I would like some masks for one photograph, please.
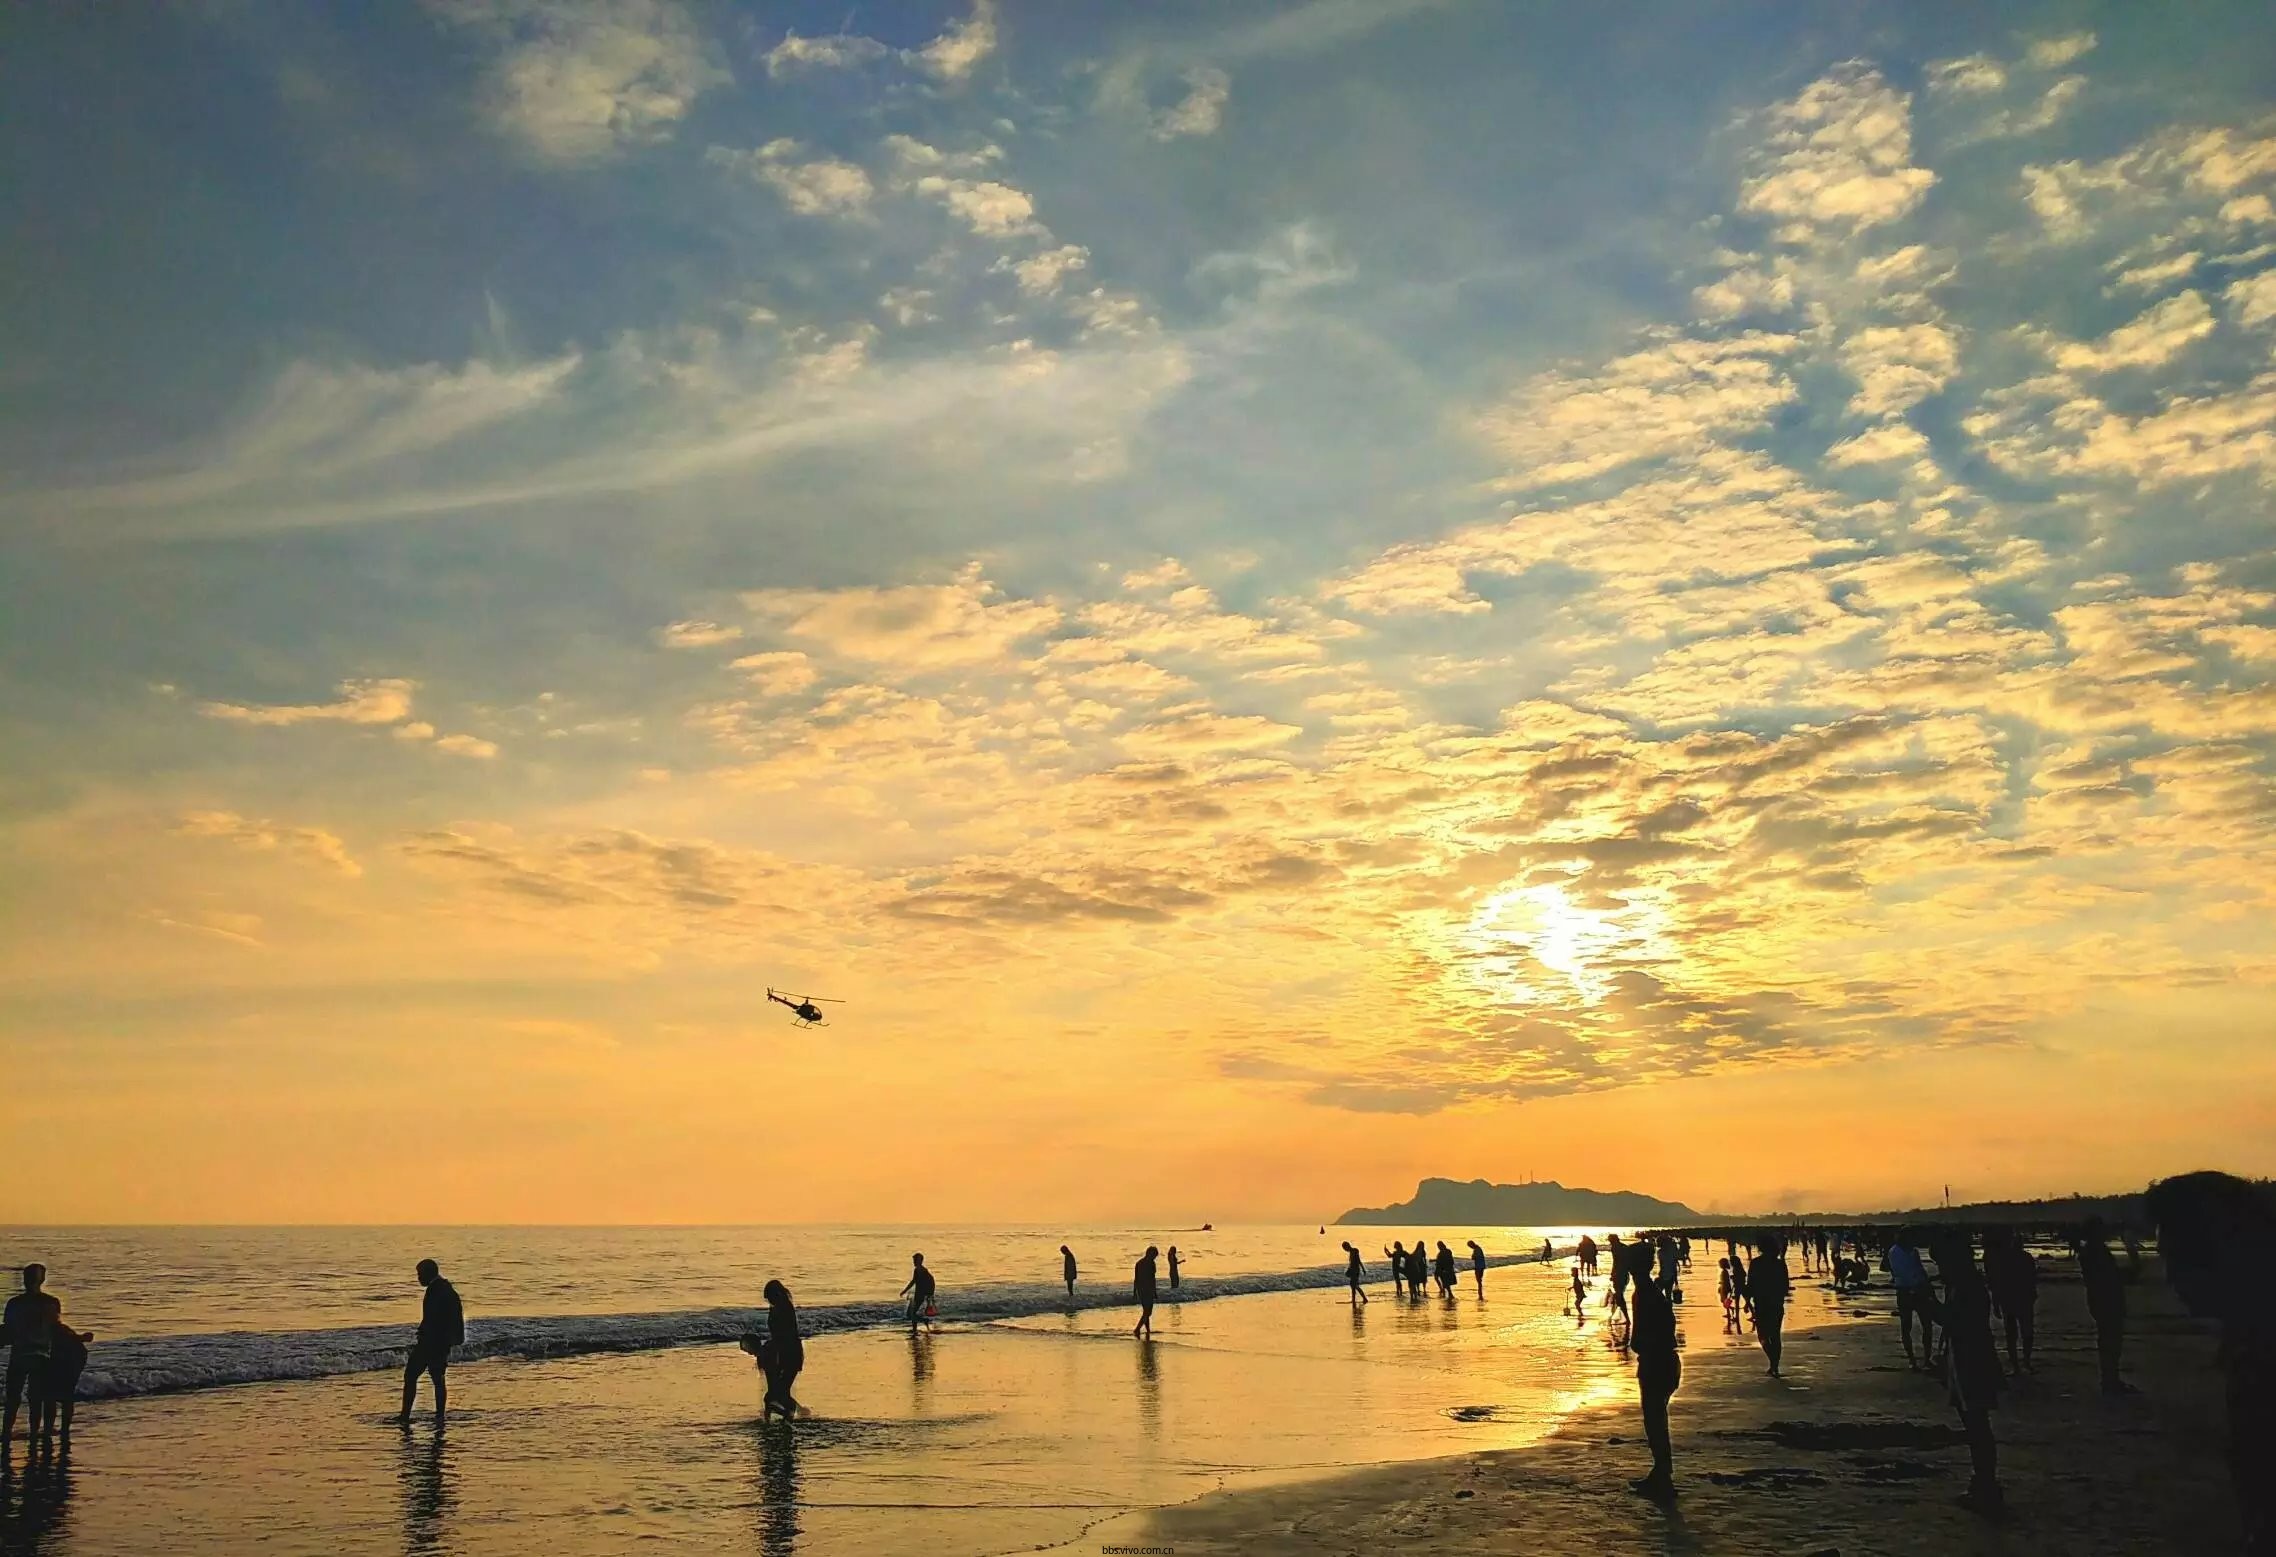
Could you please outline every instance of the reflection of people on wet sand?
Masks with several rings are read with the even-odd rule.
[[[792,1387],[803,1367],[805,1357],[798,1319],[791,1295],[779,1280],[768,1280],[762,1292],[768,1306],[767,1332],[758,1352],[758,1365],[767,1379],[761,1420],[778,1414],[787,1422],[805,1413],[792,1394]]]
[[[1151,1316],[1157,1300],[1157,1284],[1156,1263],[1159,1251],[1155,1246],[1149,1245],[1134,1267],[1133,1295],[1140,1308],[1140,1316],[1132,1331],[1134,1336],[1151,1337]]]
[[[2119,1373],[2127,1307],[2122,1276],[2107,1244],[2107,1230],[2099,1218],[2092,1218],[2072,1237],[2079,1271],[2085,1290],[2087,1305],[2096,1328],[2101,1387],[2105,1394],[2116,1395],[2130,1392]]]
[[[2191,1313],[2220,1321],[2220,1365],[2225,1377],[2230,1471],[2243,1522],[2247,1557],[2276,1555],[2276,1191],[2209,1170],[2180,1176],[2151,1186],[2143,1205],[2156,1226],[2166,1277]]]
[[[798,1494],[800,1489],[796,1434],[772,1429],[758,1434],[760,1486],[759,1550],[763,1557],[793,1557],[800,1531],[797,1521]]]
[[[456,1502],[446,1436],[437,1434],[416,1445],[410,1436],[402,1438],[399,1474],[403,1507],[405,1551],[411,1555],[445,1550],[444,1523]]]
[[[1969,1487],[1958,1501],[1975,1512],[1996,1515],[2005,1505],[1997,1474],[1997,1451],[1989,1417],[1998,1403],[2002,1375],[1990,1328],[1990,1295],[1974,1262],[1971,1240],[1966,1232],[1946,1232],[1932,1244],[1932,1253],[1946,1288],[1941,1303],[1932,1295],[1925,1299],[1945,1337],[1947,1383],[1950,1401],[1960,1415],[1969,1444],[1973,1470]]]
[[[1078,1268],[1076,1259],[1068,1245],[1061,1245],[1060,1250],[1063,1257],[1063,1277],[1068,1297],[1072,1300],[1078,1275]]]
[[[1468,1241],[1468,1247],[1471,1253],[1471,1264],[1478,1296],[1482,1300],[1484,1296],[1484,1276],[1487,1266],[1487,1262],[1485,1252],[1477,1241],[1473,1239]]]
[[[1347,1283],[1351,1297],[1351,1304],[1355,1307],[1366,1304],[1369,1300],[1363,1286],[1366,1271],[1359,1252],[1353,1244],[1345,1240],[1341,1246],[1347,1254]]]
[[[1654,1466],[1648,1475],[1631,1483],[1631,1490],[1661,1502],[1676,1496],[1672,1475],[1672,1441],[1669,1420],[1669,1403],[1681,1380],[1674,1311],[1665,1290],[1652,1279],[1652,1244],[1641,1240],[1629,1251],[1635,1293],[1629,1344],[1636,1358],[1641,1409]]]
[[[422,1317],[404,1370],[401,1409],[396,1420],[408,1426],[415,1403],[419,1377],[423,1371],[432,1381],[435,1399],[435,1421],[438,1428],[444,1424],[447,1401],[446,1372],[452,1349],[465,1343],[463,1307],[454,1286],[441,1276],[436,1262],[428,1258],[419,1262],[415,1273],[424,1290]]]
[[[925,1266],[923,1253],[914,1253],[912,1257],[913,1274],[899,1295],[908,1296],[907,1318],[912,1325],[935,1312],[934,1299],[936,1284],[932,1272]]]

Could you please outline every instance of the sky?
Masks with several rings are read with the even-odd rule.
[[[2121,1188],[2196,1166],[2276,1173],[2276,20],[2262,6],[1641,4],[1609,10],[1457,0],[912,0],[862,5],[466,0],[383,6],[210,3],[11,10],[0,85],[0,1097],[45,1221],[1309,1221],[1400,1198],[1425,1174],[1632,1188],[1710,1209],[1855,1208]],[[812,1032],[765,999],[769,986],[841,1000]]]

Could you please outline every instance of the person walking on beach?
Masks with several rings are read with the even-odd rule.
[[[1631,1483],[1631,1490],[1656,1501],[1667,1502],[1677,1495],[1672,1475],[1672,1440],[1669,1422],[1669,1403],[1681,1380],[1675,1317],[1665,1290],[1652,1279],[1652,1243],[1640,1239],[1630,1252],[1635,1293],[1630,1345],[1636,1359],[1641,1409],[1653,1463],[1650,1474]]]
[[[786,1287],[778,1280],[769,1280],[761,1291],[768,1308],[767,1334],[757,1360],[766,1380],[762,1421],[778,1413],[787,1423],[805,1412],[794,1397],[791,1390],[804,1365],[805,1358],[795,1305]]]
[[[1070,1300],[1074,1297],[1074,1291],[1078,1275],[1078,1268],[1076,1259],[1068,1245],[1061,1245],[1060,1250],[1063,1257],[1063,1278],[1068,1296]]]
[[[1959,1502],[1980,1514],[1997,1515],[2004,1507],[2003,1492],[1997,1477],[1997,1449],[1990,1418],[1998,1403],[2002,1375],[1990,1327],[1990,1294],[1975,1263],[1971,1240],[1966,1232],[1946,1232],[1932,1242],[1932,1251],[1945,1287],[1941,1301],[1931,1295],[1925,1300],[1944,1336],[1948,1392],[1966,1433],[1972,1461],[1972,1480]]]
[[[1592,1236],[1583,1234],[1577,1246],[1577,1251],[1583,1271],[1592,1278],[1599,1274],[1598,1261],[1598,1247]]]
[[[1395,1296],[1403,1295],[1408,1262],[1403,1242],[1397,1241],[1383,1251],[1390,1264]]]
[[[1729,1256],[1719,1257],[1718,1295],[1724,1316],[1724,1333],[1735,1334],[1739,1332],[1739,1309],[1733,1281],[1732,1261]]]
[[[28,1399],[31,1410],[30,1439],[39,1438],[46,1393],[46,1375],[53,1350],[55,1331],[62,1326],[61,1302],[43,1289],[48,1270],[43,1264],[33,1263],[21,1268],[22,1291],[8,1299],[0,1314],[0,1329],[4,1329],[9,1352],[5,1373],[4,1416],[0,1416],[0,1464],[12,1439],[18,1414]]]
[[[2108,1246],[2106,1229],[2100,1218],[2090,1218],[2073,1238],[2079,1272],[2084,1285],[2088,1308],[2096,1329],[2102,1393],[2114,1396],[2132,1392],[2119,1375],[2127,1307],[2122,1276]]]
[[[431,1380],[435,1399],[434,1419],[438,1429],[444,1424],[447,1402],[446,1372],[452,1349],[465,1343],[463,1306],[454,1286],[442,1276],[434,1259],[420,1260],[415,1273],[423,1289],[422,1316],[404,1369],[401,1408],[396,1421],[408,1427],[415,1402],[419,1377],[423,1373]]]
[[[1545,1237],[1539,1261],[1544,1264],[1551,1263],[1554,1258],[1553,1248],[1551,1240]]]
[[[1429,1258],[1424,1240],[1418,1237],[1409,1251],[1407,1276],[1409,1298],[1418,1301],[1425,1297],[1425,1286],[1429,1279]]]
[[[1577,1319],[1585,1318],[1585,1276],[1580,1262],[1576,1259],[1569,1274],[1572,1294],[1572,1311]]]
[[[1607,1299],[1607,1306],[1616,1309],[1624,1320],[1632,1320],[1626,1294],[1632,1275],[1630,1249],[1638,1246],[1624,1246],[1617,1233],[1608,1235],[1608,1247],[1612,1265],[1611,1287]]]
[[[1181,1283],[1181,1263],[1179,1251],[1173,1244],[1167,1254],[1169,1285],[1172,1292],[1177,1292]]]
[[[1359,1252],[1353,1244],[1345,1240],[1341,1246],[1347,1254],[1347,1282],[1353,1306],[1364,1306],[1369,1300],[1363,1286],[1366,1276],[1366,1271]]]
[[[1995,1312],[2003,1322],[2009,1372],[2019,1375],[2031,1367],[2035,1336],[2035,1311],[2037,1300],[2037,1263],[2020,1233],[2008,1229],[1986,1233],[1983,1269]]]
[[[1450,1300],[1454,1297],[1457,1280],[1457,1268],[1455,1258],[1448,1244],[1441,1239],[1436,1246],[1433,1272],[1441,1297]]]
[[[1133,1329],[1133,1336],[1151,1339],[1151,1316],[1157,1300],[1157,1281],[1156,1266],[1159,1250],[1150,1244],[1135,1265],[1133,1289],[1134,1297],[1140,1308],[1140,1317]]]
[[[1915,1356],[1912,1331],[1917,1317],[1922,1331],[1922,1353],[1933,1359],[1935,1326],[1931,1316],[1933,1304],[1927,1275],[1909,1229],[1899,1229],[1884,1254],[1882,1266],[1891,1276],[1895,1286],[1898,1323],[1909,1367],[1917,1369],[1920,1361]]]
[[[1485,1252],[1476,1239],[1468,1240],[1468,1245],[1471,1255],[1471,1263],[1478,1296],[1481,1301],[1484,1297],[1484,1277],[1487,1265]]]
[[[926,1267],[923,1254],[919,1252],[912,1255],[912,1276],[899,1295],[908,1296],[907,1315],[909,1323],[913,1326],[933,1312],[936,1283],[933,1273]]]
[[[2229,1437],[2229,1469],[2243,1524],[2247,1557],[2276,1557],[2276,1192],[2224,1173],[2200,1171],[2152,1184],[2143,1205],[2155,1228],[2166,1277],[2191,1313],[2221,1323],[2219,1364],[2225,1376]]]
[[[1779,1375],[1782,1352],[1783,1311],[1791,1288],[1790,1274],[1783,1258],[1783,1241],[1777,1234],[1765,1236],[1762,1253],[1755,1258],[1747,1277],[1747,1287],[1753,1299],[1755,1326],[1758,1340],[1769,1362],[1768,1373],[1774,1377]]]

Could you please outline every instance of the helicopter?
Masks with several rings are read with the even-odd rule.
[[[765,994],[769,1001],[782,1004],[789,1008],[793,1017],[802,1027],[811,1028],[827,1025],[824,1013],[818,1008],[821,1003],[844,1003],[840,1000],[802,995],[792,995],[769,987]]]

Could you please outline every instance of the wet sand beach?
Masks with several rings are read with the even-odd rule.
[[[2213,1334],[2184,1315],[2152,1266],[2131,1290],[2126,1372],[2142,1393],[2108,1400],[2098,1391],[2093,1333],[2070,1261],[2050,1261],[2042,1287],[2036,1372],[2009,1384],[1996,1423],[2009,1515],[1991,1524],[1955,1505],[1968,1477],[1968,1453],[1940,1379],[1907,1370],[1886,1288],[1840,1298],[1798,1276],[1782,1379],[1770,1379],[1753,1340],[1723,1337],[1713,1302],[1686,1306],[1685,1381],[1673,1407],[1679,1501],[1664,1511],[1626,1489],[1648,1466],[1632,1387],[1616,1402],[1576,1412],[1553,1435],[1530,1447],[1390,1465],[1328,1480],[1236,1489],[1095,1530],[1067,1553],[1130,1545],[1197,1557],[1427,1550],[1441,1557],[1552,1547],[1577,1551],[1737,1553],[2215,1553],[2238,1550],[2241,1539],[2223,1458],[2223,1413]]]

